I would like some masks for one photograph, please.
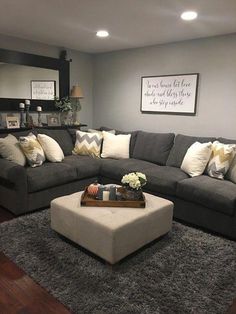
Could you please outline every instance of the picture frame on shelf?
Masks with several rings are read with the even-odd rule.
[[[48,126],[61,126],[60,119],[59,115],[55,114],[50,114],[52,115],[47,115],[47,122]]]
[[[8,129],[19,128],[20,128],[20,126],[19,117],[13,116],[6,116],[6,124]]]

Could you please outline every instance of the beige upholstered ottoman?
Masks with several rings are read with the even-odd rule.
[[[129,208],[95,207],[80,207],[80,199],[82,192],[78,192],[71,195],[57,198],[51,202],[51,228],[71,240],[94,253],[102,258],[112,264],[116,263],[124,257],[138,249],[144,245],[170,231],[172,225],[173,207],[173,203],[167,200],[145,193],[146,201],[146,208]]]

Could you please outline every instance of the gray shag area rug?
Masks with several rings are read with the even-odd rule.
[[[40,212],[25,216],[0,224],[0,249],[13,261],[38,283],[45,288],[55,297],[75,313],[143,313],[167,313],[221,314],[226,312],[236,295],[236,242],[211,235],[190,227],[174,222],[172,232],[150,245],[145,247],[112,268],[85,250],[60,237],[57,233],[50,229],[50,219],[49,210]]]

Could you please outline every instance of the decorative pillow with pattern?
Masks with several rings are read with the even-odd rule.
[[[212,154],[207,167],[207,172],[209,176],[220,179],[224,179],[224,176],[228,170],[233,160],[236,153],[236,145],[234,144],[225,144],[218,142],[220,141],[214,141],[212,147]]]
[[[41,166],[45,160],[45,155],[42,147],[38,141],[36,137],[33,133],[30,133],[28,136],[22,137],[19,138],[19,142],[22,150],[23,151],[30,166],[33,167]]]
[[[89,133],[81,131],[77,131],[76,134],[76,139],[75,146],[72,152],[73,154],[78,155],[88,155],[94,157],[100,157],[100,153],[102,141],[103,138],[101,134],[97,133]]]

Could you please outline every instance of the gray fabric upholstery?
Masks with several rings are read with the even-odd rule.
[[[200,137],[188,136],[180,134],[177,134],[175,138],[174,144],[171,150],[168,158],[166,164],[167,166],[180,167],[182,163],[184,157],[188,149],[193,143],[197,141],[201,143],[210,142],[208,141],[212,142],[216,140],[216,138],[212,137]]]
[[[18,137],[25,136],[29,135],[29,133],[32,133],[36,135],[37,133],[36,131],[32,129],[33,130],[21,131],[20,129],[16,131],[11,131],[9,128],[9,133],[0,133],[0,137],[3,138],[4,138],[9,134],[15,135],[14,136],[18,139],[20,138]]]
[[[138,132],[139,131],[134,131],[130,132],[126,131],[115,130],[116,134],[115,132],[116,135],[121,134],[131,134],[130,145],[130,158],[133,158],[133,153],[136,140]],[[107,131],[114,130],[114,129],[102,126],[101,128],[100,126],[100,130],[103,131]]]
[[[133,153],[133,158],[149,161],[160,165],[165,165],[171,148],[172,148],[174,141],[174,134],[172,133],[152,133],[148,132],[138,131],[136,140]]]
[[[230,139],[219,137],[221,138],[217,138],[218,141],[225,144],[236,144],[236,139]]]
[[[65,129],[59,129],[61,130],[55,129],[56,130],[50,129],[36,129],[38,134],[41,133],[41,134],[45,134],[53,138],[60,146],[63,151],[64,155],[66,156],[71,154],[74,147],[71,136],[67,130]]]
[[[113,159],[102,159],[102,162],[100,171],[100,175],[106,177],[120,181],[123,175],[124,175],[130,172],[136,171],[145,172],[144,170],[151,167],[154,164],[144,161],[130,158],[130,159],[115,160]]]
[[[143,171],[146,174],[147,178],[147,184],[145,187],[145,189],[152,192],[156,192],[165,194],[170,195],[176,195],[176,191],[177,183],[182,180],[188,178],[188,175],[181,170],[181,169],[173,167],[163,166],[153,165],[152,167],[148,168]]]
[[[69,165],[76,169],[77,177],[77,179],[90,178],[88,177],[98,176],[101,164],[101,160],[97,158],[93,158],[89,156],[76,156],[72,155],[70,156],[66,156],[63,162],[64,163]]]
[[[1,178],[12,183],[16,186],[26,186],[26,172],[25,170],[26,168],[13,162],[6,160],[7,159],[0,158],[0,178]]]
[[[236,184],[225,180],[220,180],[212,178],[206,175],[200,176],[181,181],[177,184],[177,196],[185,200],[191,201],[204,206],[223,213],[228,215],[232,215],[235,213],[236,205]]]
[[[74,166],[64,162],[59,163],[45,162],[42,166],[34,168],[30,167],[26,168],[28,184],[28,191],[33,192],[46,189],[51,187],[56,186],[76,180],[77,180],[77,172]]]
[[[68,133],[69,133],[72,139],[73,147],[75,145],[76,139],[76,131],[78,131],[78,129],[68,129]]]

